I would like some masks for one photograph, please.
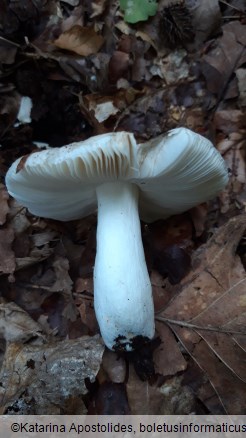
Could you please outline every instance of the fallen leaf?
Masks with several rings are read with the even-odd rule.
[[[0,334],[3,339],[8,342],[25,342],[29,339],[36,336],[40,336],[44,337],[41,326],[30,317],[23,309],[18,306],[13,302],[7,303],[4,302],[0,304]]]
[[[56,279],[54,284],[50,287],[50,291],[53,292],[61,292],[65,295],[70,295],[72,290],[72,287],[73,283],[70,277],[68,272],[69,270],[69,263],[67,259],[63,257],[59,256],[56,256],[54,261],[52,264],[55,274]]]
[[[245,107],[246,105],[246,73],[245,69],[241,68],[239,69],[237,69],[235,73],[236,73],[237,78],[238,82],[239,94],[239,101],[241,105]]]
[[[218,0],[186,0],[185,3],[191,13],[192,19],[192,24],[195,31],[195,43],[199,44],[206,40],[211,34],[219,28],[221,20],[221,14]]]
[[[101,384],[88,410],[89,414],[98,415],[125,415],[130,414],[130,410],[127,398],[126,388],[124,383],[105,382]]]
[[[94,309],[92,303],[92,297],[91,295],[91,300],[84,299],[84,301],[79,305],[78,309],[82,323],[89,329],[89,332],[94,333],[99,330],[98,329],[98,324],[96,318]]]
[[[242,215],[232,219],[218,230],[214,234],[207,244],[199,248],[193,255],[193,271],[183,280],[181,289],[166,307],[164,311],[160,313],[156,319],[166,321],[190,354],[207,374],[212,385],[218,394],[227,413],[234,414],[242,413],[246,394],[246,370],[243,364],[246,360],[244,344],[245,337],[246,313],[245,288],[246,278],[245,271],[239,258],[235,253],[238,243],[242,236],[246,227],[246,216]],[[239,400],[236,405],[234,402],[235,391],[229,392],[227,386],[223,384],[223,380],[231,380],[231,387],[240,388]],[[205,344],[207,350],[210,351],[209,356],[204,354]],[[202,349],[201,358],[198,349]]]
[[[238,133],[238,131],[245,129],[244,122],[244,115],[242,111],[240,110],[218,110],[215,114],[214,119],[215,125],[217,130],[223,132],[227,138],[228,134],[230,134],[234,132]],[[219,148],[220,153],[224,155],[225,151],[226,153],[227,148],[223,148]]]
[[[83,27],[79,25],[76,25],[71,28],[65,32],[60,35],[59,38],[54,41],[54,44],[61,49],[68,50],[76,53],[82,56],[88,56],[97,53],[100,49],[104,42],[104,38],[100,35],[95,32],[93,28]]]
[[[151,71],[153,74],[157,74],[166,81],[168,85],[176,84],[179,81],[187,79],[189,76],[189,66],[186,60],[187,53],[185,49],[180,49],[174,51],[164,58],[158,59],[155,62],[151,67]]]
[[[48,245],[44,245],[44,246],[39,249],[40,248],[35,248],[31,250],[29,256],[23,257],[17,257],[16,260],[16,270],[20,270],[33,265],[39,262],[47,259],[53,254],[54,250],[54,249],[49,247]]]
[[[4,185],[2,184],[0,184],[0,225],[2,225],[5,223],[7,214],[9,213],[9,208],[8,204],[9,196],[7,191]]]
[[[177,373],[185,370],[187,364],[179,348],[175,337],[169,327],[157,321],[156,326],[157,336],[159,336],[162,341],[161,345],[154,351],[155,372],[165,376],[175,375]]]
[[[92,11],[90,15],[90,19],[91,18],[97,17],[103,13],[106,7],[106,0],[95,0],[91,2],[91,7]]]
[[[110,381],[114,382],[115,383],[122,383],[125,381],[126,377],[126,361],[116,353],[107,349],[106,349],[103,356],[102,365],[103,369]]]
[[[111,116],[116,114],[120,111],[119,110],[114,104],[112,100],[107,97],[101,97],[94,94],[95,95],[89,95],[84,98],[88,101],[88,107],[89,111],[93,111],[95,117],[99,123],[101,123],[108,119]]]
[[[129,375],[127,383],[127,391],[129,403],[132,415],[147,415],[156,414],[160,413],[161,408],[163,404],[163,396],[156,385],[151,385],[148,381],[144,381],[140,380],[131,364],[129,367]]]
[[[127,385],[127,391],[129,403],[132,415],[167,415],[188,414],[193,411],[194,397],[190,389],[182,384],[182,377],[175,377],[168,380],[161,387],[158,382],[151,384],[147,381],[143,382],[136,375],[132,365],[129,368],[129,377]]]
[[[243,34],[244,32],[244,26],[239,22],[235,21],[235,22],[226,24],[222,27],[223,31],[223,35],[218,39],[215,46],[208,53],[203,56],[202,64],[201,64],[203,73],[206,79],[208,88],[211,92],[219,95],[225,91],[224,89],[227,85],[231,77],[233,72],[246,62],[246,52],[241,43],[237,41],[237,33],[240,29]],[[227,97],[237,97],[237,90],[235,90],[234,95],[228,95],[230,90],[227,90]]]
[[[0,275],[3,274],[12,274],[15,270],[15,255],[12,249],[12,245],[14,238],[14,233],[12,229],[10,228],[6,228],[8,229],[1,229],[0,232]]]

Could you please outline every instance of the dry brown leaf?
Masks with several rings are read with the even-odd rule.
[[[104,349],[104,346],[99,336],[81,338],[74,340],[63,340],[52,344],[36,345],[27,345],[23,346],[16,343],[9,344],[6,351],[4,361],[1,372],[0,405],[5,406],[14,403],[25,390],[27,395],[33,399],[32,403],[37,410],[36,414],[47,414],[47,405],[52,404],[59,406],[70,396],[82,395],[87,392],[85,385],[85,377],[93,381],[99,369]]]
[[[58,241],[58,236],[57,232],[48,229],[41,232],[36,233],[31,235],[31,240],[36,247],[40,247],[53,241],[54,241],[56,237]]]
[[[182,384],[182,377],[175,377],[166,381],[164,385],[160,387],[157,382],[151,385],[148,381],[142,382],[136,374],[132,366],[130,366],[129,373],[129,377],[127,385],[127,391],[129,403],[132,415],[156,415],[160,414],[164,415],[187,414],[191,413],[193,411],[194,401],[194,397],[189,389]]]
[[[76,25],[71,28],[65,32],[60,35],[59,38],[54,41],[54,44],[61,49],[68,50],[78,54],[82,56],[88,56],[97,53],[100,49],[104,42],[104,38],[96,33],[93,28],[83,27],[79,25]]]
[[[91,2],[91,6],[92,12],[90,16],[90,18],[92,18],[96,17],[100,15],[104,12],[106,5],[106,0],[95,0]]]
[[[73,283],[70,277],[68,272],[69,270],[69,263],[67,259],[63,257],[59,256],[56,256],[54,261],[52,265],[56,276],[56,280],[54,284],[50,287],[50,291],[55,292],[61,292],[65,294],[66,295],[70,295],[72,290],[72,287]]]
[[[239,102],[244,108],[246,105],[246,70],[242,68],[236,70],[236,74],[238,82],[239,94]]]
[[[12,198],[11,198],[9,203],[10,209],[9,214],[8,216],[11,223],[11,225],[16,235],[22,234],[24,232],[29,228],[31,224],[26,215],[26,209],[19,204]]]
[[[202,65],[203,73],[207,81],[207,85],[209,90],[214,93],[221,93],[229,80],[233,72],[244,63],[246,62],[246,52],[242,44],[238,42],[237,33],[240,31],[243,35],[245,32],[245,27],[240,22],[234,21],[236,22],[226,24],[222,27],[223,31],[223,35],[217,40],[217,44],[206,54],[204,56]],[[235,90],[228,90],[227,97],[236,97],[238,94],[236,87]],[[231,94],[232,91],[234,95]]]
[[[45,260],[50,257],[51,253],[52,255],[54,251],[54,249],[49,247],[48,245],[45,245],[41,248],[35,248],[31,251],[29,256],[25,257],[16,258],[16,270],[20,270],[33,265],[44,260]]]
[[[29,339],[35,336],[40,336],[45,337],[40,333],[42,333],[42,329],[40,325],[31,318],[23,309],[18,306],[13,302],[8,303],[0,303],[0,337],[4,338],[8,342],[25,342]]]
[[[228,137],[222,140],[218,144],[218,148],[221,149],[226,150],[224,157],[228,167],[231,172],[231,177],[228,185],[226,190],[222,193],[220,197],[222,205],[220,210],[225,213],[235,204],[237,208],[239,205],[246,206],[245,197],[246,167],[245,160],[245,139],[243,138],[244,134],[235,132],[228,135]]]
[[[218,0],[186,0],[186,4],[191,12],[192,16],[192,24],[195,31],[195,42],[198,44],[206,40],[214,31],[218,29],[221,19],[221,14]]]
[[[170,326],[185,347],[196,361],[207,373],[211,383],[219,396],[228,413],[242,413],[246,394],[246,371],[244,365],[246,358],[244,345],[246,321],[246,307],[245,292],[246,276],[240,258],[234,253],[246,227],[246,215],[242,215],[232,219],[217,231],[209,241],[194,254],[194,270],[183,280],[181,290],[159,316],[168,322]],[[228,379],[228,372],[235,388],[240,386],[240,401],[235,405],[229,393],[221,382],[223,378]],[[206,358],[208,363],[205,368],[203,357],[199,357],[197,346],[201,344],[206,344],[206,348],[210,349],[211,364]],[[215,374],[214,368],[219,359],[219,377]],[[235,331],[239,333],[227,333]],[[197,351],[194,357],[193,351]],[[210,368],[214,370],[210,374]]]
[[[15,270],[15,256],[13,251],[11,247],[14,239],[14,233],[11,227],[6,229],[1,229],[0,232],[0,275],[3,274],[12,274]]]
[[[113,101],[112,98],[105,96],[99,96],[96,94],[91,94],[93,95],[89,95],[85,96],[87,103],[89,111],[93,111],[94,115],[98,122],[103,122],[109,118],[109,117],[118,113],[120,109],[115,106]]]
[[[213,352],[205,341],[198,341],[195,345],[189,341],[190,333],[187,329],[179,327],[173,327],[175,333],[191,356],[208,377],[211,384],[220,401],[222,407],[225,413],[239,415],[245,414],[245,397],[246,393],[245,384],[239,379],[235,378],[235,376],[230,370]]]
[[[162,406],[164,402],[164,398],[159,389],[156,385],[152,385],[147,381],[141,381],[136,374],[132,365],[129,365],[129,376],[127,384],[127,391],[128,399],[132,415],[147,415],[156,414],[160,413]]]
[[[172,332],[169,327],[157,321],[156,326],[157,335],[163,340],[161,344],[154,352],[155,372],[159,373],[165,376],[175,375],[177,373],[185,370],[187,364],[179,348],[176,340]]]
[[[243,112],[240,110],[218,110],[220,111],[216,111],[214,118],[215,125],[217,130],[223,133],[227,137],[229,133],[230,134],[234,132],[237,133],[245,129],[244,116]],[[223,148],[218,148],[221,153],[223,154],[225,153],[227,149]]]
[[[98,331],[98,324],[96,318],[94,309],[92,303],[92,294],[91,297],[91,301],[90,299],[86,299],[82,302],[78,308],[78,309],[82,323],[88,328],[90,332],[94,333]]]
[[[107,349],[104,353],[103,357],[102,364],[103,369],[110,381],[114,382],[115,383],[124,383],[126,378],[126,362],[123,357],[119,357],[117,353],[114,352]]]
[[[5,223],[7,214],[8,214],[9,210],[8,202],[9,196],[7,191],[3,184],[0,184],[0,225],[2,225]]]

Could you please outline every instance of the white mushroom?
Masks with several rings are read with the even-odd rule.
[[[97,249],[94,273],[94,299],[96,315],[105,344],[111,349],[123,348],[131,351],[135,337],[140,336],[151,339],[154,335],[154,312],[151,285],[146,265],[142,242],[139,215],[144,220],[149,222],[181,212],[215,197],[227,184],[228,174],[223,159],[210,142],[201,136],[185,128],[179,128],[146,143],[137,144],[133,135],[126,132],[112,133],[97,136],[83,142],[76,143],[56,149],[51,149],[31,154],[27,159],[18,159],[10,168],[6,177],[6,182],[9,193],[21,204],[25,206],[35,215],[64,221],[81,218],[92,213],[98,208]]]

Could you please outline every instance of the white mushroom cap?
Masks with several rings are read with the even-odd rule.
[[[200,203],[211,199],[221,191],[227,183],[228,175],[224,161],[209,140],[184,128],[178,128],[153,140],[143,144],[137,144],[132,134],[124,132],[105,134],[93,137],[85,141],[71,144],[60,148],[50,149],[30,154],[27,158],[20,158],[11,166],[6,176],[6,183],[9,193],[21,204],[25,206],[35,215],[64,221],[76,219],[89,215],[96,210],[97,206],[96,188],[101,184],[114,181],[127,181],[135,184],[140,188],[139,201],[140,218],[149,222],[184,211]]]

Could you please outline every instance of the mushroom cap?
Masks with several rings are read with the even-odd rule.
[[[200,203],[213,198],[224,188],[228,180],[228,174],[224,160],[209,140],[185,128],[177,128],[148,142],[138,145],[132,133],[122,132],[99,135],[82,142],[75,143],[59,148],[50,149],[33,153],[26,157],[20,158],[13,163],[6,175],[6,183],[9,193],[22,205],[26,207],[35,215],[65,221],[84,217],[94,212],[97,207],[96,189],[99,185],[116,180],[132,182],[139,187],[139,201],[140,217],[148,222],[167,217],[186,210]]]

